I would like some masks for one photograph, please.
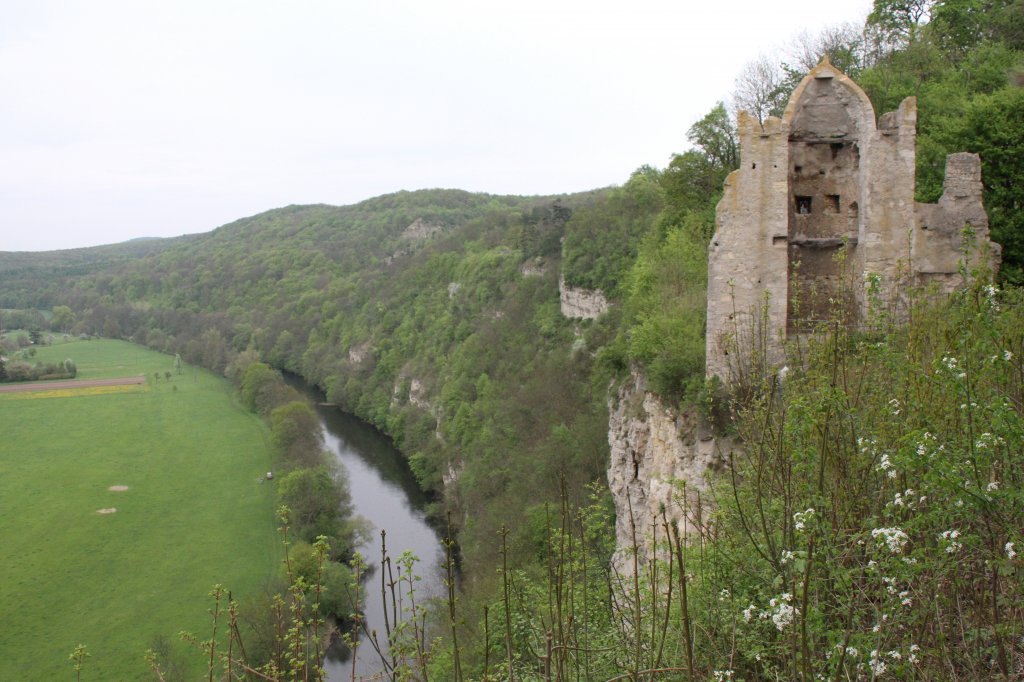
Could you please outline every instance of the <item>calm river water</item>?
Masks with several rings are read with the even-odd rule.
[[[366,615],[368,629],[377,631],[382,640],[385,632],[380,579],[380,531],[385,530],[389,555],[396,558],[408,550],[421,559],[416,573],[423,578],[417,587],[417,602],[422,603],[425,598],[442,594],[444,589],[441,569],[444,557],[440,533],[427,522],[424,510],[427,501],[400,454],[387,438],[370,426],[333,406],[318,403],[317,409],[324,431],[326,445],[347,472],[355,513],[368,520],[373,530],[371,546],[359,548],[370,564],[372,573],[366,583]],[[357,650],[356,671],[357,679],[370,678],[381,670],[380,661],[364,634]],[[352,664],[347,652],[339,648],[329,654],[326,665],[330,681],[337,682],[352,680]],[[318,396],[307,390],[314,399],[323,400],[322,394]]]

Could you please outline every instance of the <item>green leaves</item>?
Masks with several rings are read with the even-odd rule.
[[[628,278],[628,296],[625,304],[632,318],[628,334],[628,352],[631,359],[641,364],[656,393],[676,401],[685,395],[694,397],[698,386],[703,384],[704,362],[704,329],[706,310],[706,246],[685,229],[673,229],[662,241],[653,235],[646,239]]]

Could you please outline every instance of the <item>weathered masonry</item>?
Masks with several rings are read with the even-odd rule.
[[[763,348],[768,363],[781,363],[784,338],[838,316],[854,325],[866,320],[869,300],[866,283],[871,282],[878,294],[871,297],[898,308],[900,287],[935,284],[945,292],[961,284],[960,266],[965,256],[964,227],[974,228],[974,245],[967,251],[970,268],[985,261],[997,266],[999,247],[989,242],[988,221],[983,206],[979,157],[972,154],[952,154],[947,159],[944,193],[938,204],[915,204],[916,98],[910,97],[878,120],[864,91],[825,59],[807,75],[793,93],[781,119],[769,118],[763,125],[743,111],[738,114],[741,166],[727,178],[716,218],[716,232],[710,244],[707,323],[707,374],[732,384],[744,369],[733,362],[754,348]]]

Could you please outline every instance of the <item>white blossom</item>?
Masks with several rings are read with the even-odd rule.
[[[1015,558],[1017,554],[1014,548],[1014,542],[1007,542],[1004,547],[1005,552],[1007,556],[1011,560]]]
[[[796,512],[793,514],[794,526],[795,530],[799,532],[805,529],[807,521],[816,513],[812,506],[803,512]]]
[[[791,624],[798,610],[789,603],[793,597],[789,592],[781,594],[779,598],[770,600],[769,604],[773,610],[770,615],[772,621],[776,628],[781,632]]]
[[[875,676],[881,676],[886,671],[886,662],[879,655],[878,650],[872,650],[870,653],[870,659],[869,664]]]
[[[962,544],[956,540],[960,534],[958,530],[951,530],[943,531],[938,538],[946,543],[945,552],[952,555],[962,549]]]
[[[1000,309],[999,305],[997,301],[997,296],[999,292],[998,288],[991,284],[986,286],[983,290],[988,300],[988,302],[993,311],[998,312]]]
[[[905,507],[912,508],[916,502],[912,499],[915,493],[914,489],[907,489],[902,493],[897,492],[894,497],[892,504],[898,507]]]
[[[992,447],[997,447],[1005,444],[1005,440],[1001,437],[988,432],[985,432],[980,435],[975,443],[976,449],[984,449]]]
[[[882,538],[891,553],[898,554],[902,552],[909,539],[906,533],[899,528],[877,528],[872,530],[871,534],[873,538]]]
[[[777,610],[772,616],[772,620],[777,629],[781,632],[789,625],[792,623],[796,610],[794,607],[788,604],[780,604]]]

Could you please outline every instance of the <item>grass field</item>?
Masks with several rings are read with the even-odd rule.
[[[262,482],[270,460],[266,426],[240,405],[231,386],[219,376],[187,366],[168,381],[162,372],[174,371],[173,358],[125,342],[109,340],[73,341],[40,348],[36,358],[45,362],[73,358],[83,379],[147,374],[147,384],[118,391],[53,391],[49,394],[0,394],[0,680],[75,679],[68,656],[77,644],[85,644],[90,654],[81,679],[114,680],[151,679],[142,654],[161,636],[177,642],[179,630],[193,631],[202,639],[209,638],[208,591],[218,582],[233,590],[236,598],[259,589],[281,555],[274,527],[272,484]],[[198,653],[187,658],[198,666]]]

